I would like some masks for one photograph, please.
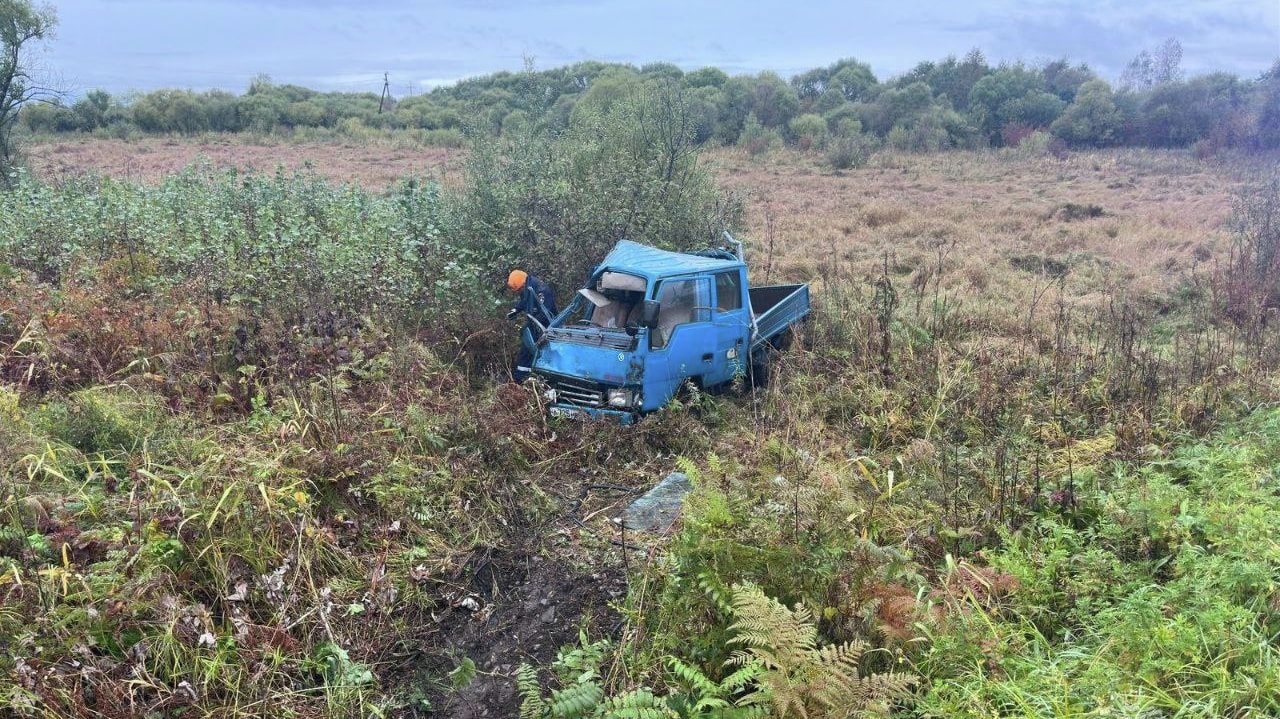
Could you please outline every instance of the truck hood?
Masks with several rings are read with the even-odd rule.
[[[643,371],[643,357],[631,351],[584,345],[579,343],[548,340],[538,348],[533,368],[535,373],[552,374],[616,386],[640,383]]]

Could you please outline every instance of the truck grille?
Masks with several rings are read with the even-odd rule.
[[[547,329],[545,336],[548,340],[595,346],[620,350],[628,350],[633,347],[635,340],[633,336],[619,330],[606,330],[595,328],[572,328],[556,327]]]
[[[596,385],[579,380],[568,379],[559,377],[552,377],[547,379],[548,383],[556,392],[557,400],[581,406],[598,408],[605,407],[605,397],[603,389]]]

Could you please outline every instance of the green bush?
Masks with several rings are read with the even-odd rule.
[[[864,167],[875,150],[875,142],[868,136],[859,134],[837,136],[829,140],[826,153],[826,159],[833,169],[840,170]]]
[[[84,390],[71,395],[64,400],[54,400],[46,402],[33,412],[33,423],[37,431],[72,447],[84,455],[101,455],[114,458],[130,453],[142,445],[149,433],[150,421],[146,415],[148,410],[126,395],[105,390]]]
[[[722,195],[700,163],[691,139],[695,127],[688,98],[678,89],[652,88],[618,98],[605,111],[578,106],[568,129],[557,132],[548,117],[522,124],[519,129],[497,138],[481,132],[473,133],[467,165],[468,184],[460,201],[461,233],[457,247],[468,266],[481,268],[490,285],[497,285],[510,267],[521,266],[550,281],[563,296],[582,281],[589,270],[620,239],[630,239],[666,248],[697,249],[717,244],[722,230],[735,227],[742,211],[735,197]]]
[[[1099,477],[1070,513],[1046,512],[1008,537],[1004,547],[987,555],[992,567],[1017,580],[1009,605],[994,611],[970,595],[957,598],[932,636],[933,646],[918,665],[934,681],[917,709],[927,716],[985,716],[1030,710],[1045,716],[1114,711],[1133,716],[1144,712],[1193,717],[1270,715],[1280,710],[1280,652],[1270,640],[1280,628],[1274,605],[1274,568],[1280,559],[1280,499],[1274,474],[1280,413],[1267,410],[1206,444],[1193,444],[1143,468],[1128,468],[1103,481]]]
[[[819,150],[825,145],[828,133],[827,128],[827,123],[822,116],[815,114],[805,114],[794,118],[789,122],[788,127],[789,136],[795,144],[803,149],[812,149]]]

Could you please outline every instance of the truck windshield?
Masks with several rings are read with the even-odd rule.
[[[545,335],[549,340],[606,347],[613,349],[630,349],[634,345],[640,302],[626,303],[622,297],[606,296],[589,289],[581,289],[567,309],[547,331]]]
[[[593,277],[587,286],[577,291],[571,304],[548,331],[548,338],[555,341],[594,345],[617,349],[632,349],[638,331],[647,284],[643,277],[605,269]]]

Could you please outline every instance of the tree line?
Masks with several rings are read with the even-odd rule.
[[[1280,148],[1280,59],[1266,72],[1252,79],[1221,72],[1187,78],[1181,70],[1181,46],[1173,39],[1154,51],[1139,52],[1117,83],[1108,82],[1087,66],[1062,59],[1033,65],[1019,62],[991,65],[980,50],[920,63],[902,75],[880,81],[867,63],[849,57],[786,79],[773,72],[732,76],[713,66],[687,72],[669,62],[636,66],[590,61],[541,71],[499,72],[386,102],[376,93],[321,92],[291,84],[275,84],[265,75],[255,78],[244,93],[167,89],[121,95],[95,89],[69,105],[59,101],[26,104],[19,121],[31,132],[88,132],[105,134],[235,132],[285,133],[310,128],[348,133],[400,129],[418,130],[428,142],[459,145],[466,130],[506,135],[533,121],[570,128],[575,115],[605,111],[627,98],[659,86],[681,94],[689,112],[690,130],[695,144],[741,145],[757,152],[782,143],[826,152],[834,165],[849,166],[879,147],[918,152],[1018,146],[1030,139],[1051,148],[1159,147],[1203,150]]]

